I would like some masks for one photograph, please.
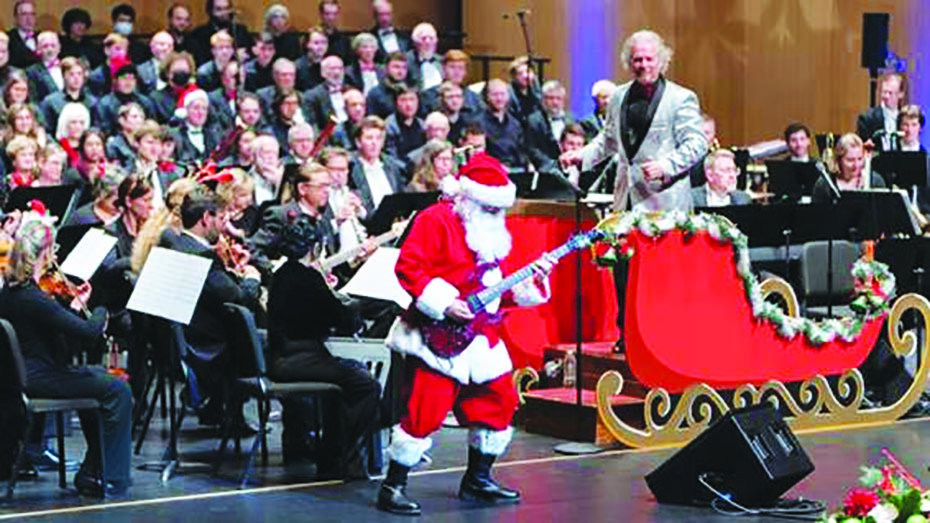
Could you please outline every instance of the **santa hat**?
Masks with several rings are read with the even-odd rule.
[[[182,91],[178,98],[174,115],[177,118],[182,120],[186,118],[188,109],[191,104],[199,100],[209,104],[209,99],[207,93],[203,90],[196,87],[196,84],[192,84]]]
[[[508,177],[507,169],[496,159],[484,153],[480,153],[473,156],[460,170],[458,182],[458,193],[480,204],[501,208],[508,208],[513,205],[516,195],[516,186]]]

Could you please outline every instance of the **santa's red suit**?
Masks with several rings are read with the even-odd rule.
[[[395,431],[391,449],[391,458],[406,467],[415,466],[432,443],[428,435],[439,429],[448,412],[452,409],[460,424],[470,428],[470,445],[485,454],[496,456],[502,454],[511,438],[510,422],[517,405],[517,397],[511,378],[512,365],[506,348],[499,335],[499,323],[495,318],[505,307],[535,305],[546,301],[549,293],[548,282],[530,279],[515,287],[489,306],[476,319],[478,335],[464,351],[450,359],[437,356],[428,348],[416,327],[399,318],[392,328],[386,343],[393,349],[414,357],[407,360],[415,369],[408,384],[410,393],[406,414]],[[462,216],[485,207],[504,209],[513,205],[516,189],[496,162],[474,160],[463,168],[455,201],[443,201],[418,214],[402,249],[395,270],[401,285],[414,299],[414,306],[433,319],[444,320],[446,309],[457,299],[464,299],[473,292],[497,283],[503,278],[499,265],[510,249],[510,237],[505,232],[505,245],[498,245],[485,249],[481,242],[494,240],[476,230],[467,233]],[[502,233],[504,212],[500,211],[499,215]]]

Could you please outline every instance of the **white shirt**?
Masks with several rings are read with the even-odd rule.
[[[345,110],[345,104],[343,96],[341,92],[331,92],[329,96],[334,109],[334,111],[337,122],[341,123],[347,120],[347,116]]]
[[[277,197],[278,187],[268,180],[257,171],[253,171],[252,176],[254,183],[254,200],[256,205],[260,205],[267,201],[272,201]]]
[[[186,134],[188,138],[197,150],[201,153],[205,151],[205,141],[203,132],[203,128],[195,128],[189,127]]]
[[[562,134],[566,125],[564,115],[554,116],[550,117],[550,128],[553,136],[557,143],[559,142]]]
[[[379,206],[384,197],[389,194],[393,194],[394,190],[384,170],[382,162],[379,159],[372,163],[368,163],[365,159],[358,157],[364,172],[372,197],[375,209]]]
[[[708,207],[722,207],[729,206],[731,202],[731,197],[727,194],[719,195],[713,191],[710,187],[707,187],[707,203],[706,201]]]
[[[804,156],[806,157],[789,157],[790,161],[797,162],[807,163],[811,160],[809,160],[809,156]]]
[[[907,144],[902,141],[901,144],[901,152],[919,152],[921,146],[920,142],[916,142],[912,144]]]
[[[881,105],[884,118],[884,128],[885,132],[889,134],[897,131],[897,124],[898,110],[893,110]]]
[[[431,60],[425,60],[420,63],[421,81],[421,90],[426,90],[441,84],[443,80],[440,67],[435,59]]]
[[[59,91],[64,90],[64,80],[62,71],[60,66],[56,65],[56,66],[48,68],[47,69],[53,81],[57,87]]]
[[[378,85],[379,82],[377,72],[376,70],[371,70],[367,71],[362,71],[361,73],[363,85],[363,94],[367,95],[369,91],[373,88]]]
[[[397,39],[393,29],[379,29],[378,33],[382,48],[383,48],[386,54],[390,54],[401,50]]]
[[[33,51],[37,50],[37,45],[36,36],[37,32],[33,31],[32,36],[27,37],[25,32],[21,29],[17,28],[21,38],[29,49]]]

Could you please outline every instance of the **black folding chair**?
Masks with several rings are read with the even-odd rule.
[[[59,484],[60,488],[67,488],[66,473],[66,459],[64,435],[64,412],[91,410],[97,411],[100,457],[100,472],[102,479],[102,484],[106,484],[103,474],[104,469],[103,417],[100,403],[94,398],[29,398],[25,393],[26,375],[24,362],[15,330],[7,320],[0,318],[0,349],[12,363],[10,375],[13,382],[12,386],[21,391],[22,407],[26,414],[16,457],[14,461],[7,487],[6,498],[11,500],[17,479],[17,474],[25,457],[25,443],[30,430],[30,414],[47,413],[54,413],[56,422]]]
[[[268,461],[267,438],[271,399],[286,399],[292,396],[335,394],[341,393],[341,388],[335,384],[320,382],[297,382],[279,383],[268,379],[263,349],[251,311],[240,305],[227,303],[226,307],[229,314],[229,327],[228,346],[232,352],[234,364],[240,376],[235,382],[238,390],[256,399],[259,419],[259,429],[254,438],[247,459],[240,476],[240,488],[246,488],[257,450],[261,447],[263,465],[267,466]],[[218,453],[218,463],[228,443],[230,435],[226,429]],[[317,398],[316,405],[321,405],[321,398]]]

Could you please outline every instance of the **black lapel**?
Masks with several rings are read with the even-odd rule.
[[[664,78],[660,78],[654,95],[647,109],[646,118],[646,129],[647,135],[651,125],[651,124],[663,95],[666,82]]]
[[[629,139],[630,137],[627,131],[628,127],[627,116],[629,104],[630,89],[627,89],[622,101],[620,109],[620,122],[621,140],[628,157],[631,158],[630,152],[632,145]],[[630,87],[632,89],[632,83]]]

